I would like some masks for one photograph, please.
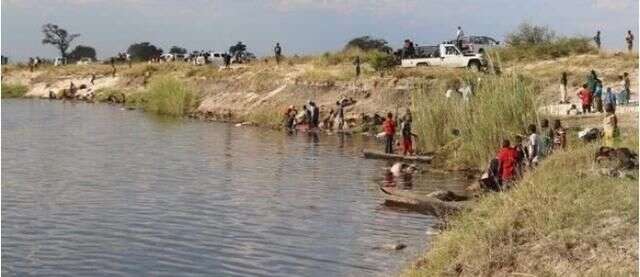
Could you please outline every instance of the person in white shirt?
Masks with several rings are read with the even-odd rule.
[[[542,143],[540,136],[537,135],[536,130],[536,125],[532,124],[528,126],[529,135],[527,141],[528,146],[527,149],[530,166],[536,166],[542,158],[544,151]]]

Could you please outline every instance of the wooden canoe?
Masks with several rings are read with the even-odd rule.
[[[380,189],[385,195],[385,205],[403,207],[424,214],[434,215],[438,217],[444,217],[457,212],[467,207],[468,205],[466,201],[458,202],[449,202],[443,201],[434,197],[417,195],[410,192],[394,189],[392,188],[380,187]]]
[[[388,154],[383,152],[370,150],[363,150],[363,154],[365,158],[376,159],[382,159],[402,161],[411,162],[419,162],[430,163],[432,159],[432,156],[424,156],[418,155],[410,156],[406,156],[398,154]]]

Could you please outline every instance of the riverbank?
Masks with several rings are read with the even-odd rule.
[[[553,156],[536,171],[526,176],[517,189],[480,198],[471,210],[453,219],[450,227],[434,240],[433,249],[407,275],[424,276],[459,274],[471,276],[531,272],[539,274],[564,275],[608,272],[621,259],[621,273],[634,273],[630,266],[637,258],[637,222],[630,214],[637,211],[637,181],[599,176],[591,172],[594,145],[583,146],[574,139],[578,128],[601,125],[601,116],[593,115],[566,117],[541,111],[528,115],[520,124],[539,122],[541,118],[561,118],[570,129],[571,147],[568,151]],[[108,102],[124,102],[134,108],[144,108],[145,96],[156,78],[172,78],[185,85],[197,97],[196,106],[186,114],[206,120],[245,122],[253,125],[279,127],[282,113],[288,105],[302,106],[311,98],[320,105],[323,118],[339,98],[352,98],[356,103],[347,109],[347,120],[358,123],[363,114],[403,113],[404,108],[420,109],[435,102],[427,101],[442,95],[452,83],[460,80],[484,78],[482,74],[469,73],[465,70],[427,68],[391,70],[382,77],[367,66],[361,78],[355,78],[352,67],[349,63],[325,64],[308,57],[280,65],[261,63],[222,70],[177,63],[120,65],[115,77],[110,75],[111,67],[104,65],[75,66],[59,68],[47,68],[31,73],[24,69],[10,68],[3,74],[4,82],[28,86],[27,97],[48,97],[50,92],[68,88],[70,82],[87,87],[80,92],[112,97],[99,97]],[[574,56],[551,60],[505,65],[503,72],[518,82],[521,77],[531,81],[531,93],[535,95],[534,108],[554,104],[558,99],[558,81],[561,71],[569,72],[569,98],[572,103],[579,103],[574,93],[591,69],[597,70],[606,86],[618,84],[617,76],[623,72],[630,72],[632,88],[637,88],[638,62],[636,56],[607,54]],[[620,121],[626,139],[625,145],[637,152],[637,107],[621,110]],[[449,154],[446,147],[464,140],[453,138],[447,130],[442,145],[421,139],[417,143],[421,150]],[[491,122],[493,126],[485,152],[492,152],[491,145],[498,145],[500,122]],[[429,126],[416,122],[413,130],[428,133],[441,126],[434,124]],[[417,88],[426,102],[415,102]],[[486,156],[474,157],[474,162],[486,160]],[[526,126],[511,126],[514,133]],[[549,247],[555,247],[548,257],[545,253]],[[98,77],[89,85],[92,74]],[[492,110],[500,110],[500,106],[491,106]],[[637,93],[631,96],[637,101]],[[481,164],[470,164],[478,168]]]
[[[600,169],[594,162],[594,154],[599,144],[584,144],[576,142],[571,144],[568,150],[555,153],[541,164],[536,170],[525,175],[516,187],[506,192],[488,195],[480,199],[471,210],[452,219],[448,228],[434,239],[430,249],[413,267],[405,272],[404,276],[622,276],[634,276],[638,274],[638,169],[625,172],[630,176],[614,177],[602,175]],[[623,129],[621,146],[629,148],[637,153],[638,149],[637,113],[634,118],[629,116],[622,120],[634,122],[635,127]]]

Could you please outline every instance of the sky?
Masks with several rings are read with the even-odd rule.
[[[182,0],[1,0],[1,53],[13,60],[25,60],[31,56],[54,58],[59,54],[53,46],[42,44],[42,24],[54,23],[73,33],[82,34],[72,44],[72,48],[79,44],[95,47],[99,58],[107,58],[124,51],[132,43],[147,41],[168,51],[171,46],[176,45],[192,50],[226,51],[235,42],[242,41],[258,56],[271,54],[275,42],[281,42],[284,55],[321,53],[340,49],[352,38],[365,35],[386,39],[394,49],[399,47],[404,39],[410,38],[420,45],[434,44],[455,37],[456,26],[461,26],[466,34],[491,36],[501,41],[522,22],[548,26],[558,34],[568,36],[580,35],[592,37],[596,30],[601,30],[603,47],[611,49],[623,49],[625,31],[631,29],[637,40],[639,0],[454,0]]]

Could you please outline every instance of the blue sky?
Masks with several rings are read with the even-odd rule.
[[[439,42],[454,37],[456,26],[461,25],[467,34],[489,35],[501,40],[520,23],[524,21],[550,27],[562,35],[592,35],[600,28],[604,47],[618,50],[624,46],[624,32],[630,28],[636,35],[638,28],[638,0],[455,0],[250,0],[2,0],[1,34],[2,52],[13,60],[23,60],[30,56],[55,57],[58,53],[51,45],[41,45],[41,26],[46,23],[55,23],[74,33],[82,34],[71,47],[81,44],[95,47],[101,59],[125,50],[133,42],[148,41],[167,50],[174,44],[192,50],[227,50],[230,45],[240,40],[249,46],[249,50],[259,55],[270,54],[274,43],[280,41],[286,54],[311,54],[340,49],[350,38],[365,35],[384,38],[395,48],[407,37],[422,45]]]

